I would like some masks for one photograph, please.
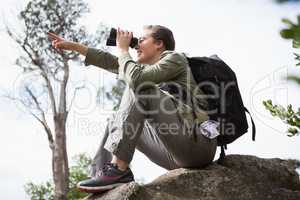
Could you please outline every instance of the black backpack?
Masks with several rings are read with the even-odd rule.
[[[255,141],[255,124],[248,110],[244,105],[242,99],[238,86],[236,75],[228,65],[214,54],[213,56],[207,57],[186,57],[188,61],[194,78],[197,84],[201,84],[201,90],[207,95],[219,94],[218,98],[208,98],[208,110],[215,112],[208,113],[210,118],[211,119],[220,122],[219,130],[220,134],[217,138],[217,142],[221,149],[220,157],[217,163],[222,163],[225,156],[225,152],[224,148],[227,149],[227,144],[231,143],[248,131],[248,124],[245,111],[250,115],[252,124],[252,140]]]

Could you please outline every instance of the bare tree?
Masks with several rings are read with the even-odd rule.
[[[27,5],[23,11],[21,11],[18,17],[22,25],[22,31],[16,31],[16,29],[5,24],[7,33],[21,50],[22,53],[16,61],[17,66],[21,67],[26,77],[31,77],[30,81],[24,83],[21,97],[10,96],[11,99],[20,101],[29,112],[42,126],[47,136],[52,155],[52,169],[54,185],[55,200],[63,200],[67,199],[69,174],[68,158],[66,142],[66,124],[69,112],[74,96],[68,101],[68,87],[67,87],[70,71],[69,60],[75,60],[80,62],[79,55],[73,52],[67,52],[57,53],[51,46],[51,42],[47,36],[47,32],[51,31],[67,39],[80,42],[90,46],[97,46],[105,38],[108,28],[101,24],[95,34],[88,34],[85,27],[79,25],[78,21],[85,13],[89,12],[87,5],[83,0],[32,0]],[[75,88],[73,96],[79,88]]]

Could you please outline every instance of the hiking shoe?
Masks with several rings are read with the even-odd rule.
[[[110,163],[105,165],[102,169],[97,172],[95,176],[89,179],[85,180],[82,181],[77,184],[77,187],[80,191],[92,193],[104,192],[105,191],[110,190],[118,186],[125,184],[129,182],[134,181],[134,177],[132,172],[129,167],[126,171],[123,171],[119,170],[116,164],[115,164]]]

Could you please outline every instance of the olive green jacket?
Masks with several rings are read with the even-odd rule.
[[[183,54],[172,51],[164,51],[161,55],[160,60],[156,63],[152,65],[145,65],[136,63],[132,58],[129,53],[122,54],[121,56],[117,57],[107,52],[97,49],[89,48],[85,60],[85,65],[94,65],[112,72],[118,74],[119,79],[124,80],[130,87],[134,89],[140,86],[147,87],[146,82],[151,82],[160,85],[163,83],[171,82],[181,87],[189,94],[185,100],[169,93],[163,90],[167,94],[173,99],[179,114],[182,120],[189,123],[188,125],[192,125],[194,118],[193,109],[197,117],[197,121],[200,123],[208,119],[208,115],[202,109],[195,109],[194,105],[200,105],[204,108],[207,108],[207,101],[201,97],[202,91],[198,88],[189,68],[187,59]],[[191,101],[191,96],[193,96],[193,104]]]

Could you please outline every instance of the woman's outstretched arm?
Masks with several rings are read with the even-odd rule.
[[[53,47],[59,52],[62,52],[62,50],[66,50],[75,51],[79,53],[84,56],[85,56],[85,60],[84,62],[86,66],[89,65],[93,65],[117,74],[119,65],[118,62],[118,58],[110,53],[100,50],[101,49],[90,48],[85,45],[78,43],[66,40],[53,33],[49,32],[48,35],[52,42]]]

